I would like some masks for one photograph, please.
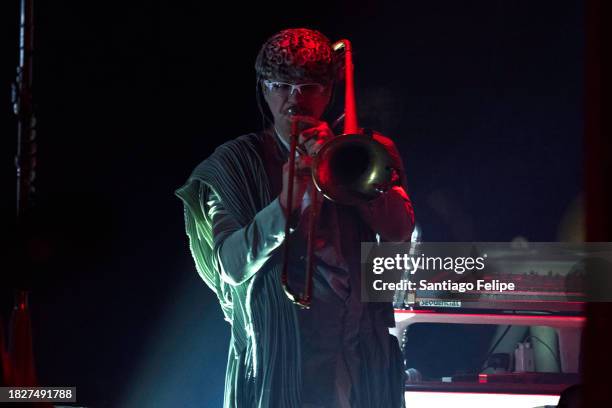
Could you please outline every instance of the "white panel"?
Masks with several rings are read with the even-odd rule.
[[[495,394],[473,393],[412,392],[406,392],[406,407],[415,408],[493,408],[531,408],[540,407],[548,405],[553,407],[557,405],[560,396],[542,395]]]

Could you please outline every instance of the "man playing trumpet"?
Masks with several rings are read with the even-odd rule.
[[[210,288],[217,294],[225,317],[231,324],[232,335],[227,369],[224,407],[332,408],[339,407],[403,407],[404,370],[397,340],[387,332],[394,324],[392,304],[361,302],[360,243],[367,240],[404,241],[410,238],[414,223],[412,207],[406,191],[401,159],[391,140],[376,133],[374,137],[388,149],[397,170],[393,186],[373,200],[359,205],[343,205],[322,199],[310,188],[312,159],[324,143],[334,136],[328,124],[321,119],[330,102],[334,85],[339,77],[339,63],[329,40],[318,31],[306,29],[288,29],[275,34],[264,43],[256,59],[257,89],[261,109],[269,124],[264,130],[239,137],[223,144],[196,168],[185,185],[175,192],[184,201],[186,229],[197,270]],[[314,245],[313,299],[310,309],[300,309],[289,300],[282,289],[280,279],[283,260],[283,246],[290,244],[288,259],[291,286],[299,290],[305,268],[307,227],[311,204],[318,207]],[[299,124],[299,135],[292,200],[288,200],[289,180],[288,161],[292,120]],[[284,234],[287,221],[291,224],[290,234]]]

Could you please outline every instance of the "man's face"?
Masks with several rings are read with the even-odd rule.
[[[264,98],[274,118],[274,125],[278,130],[286,133],[290,128],[291,116],[296,114],[313,117],[316,119],[320,119],[330,100],[332,84],[322,84],[310,82],[294,82],[282,80],[268,79],[270,80],[263,80],[261,84]]]

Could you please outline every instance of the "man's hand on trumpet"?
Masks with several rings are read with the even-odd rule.
[[[293,195],[291,213],[301,208],[304,195],[312,182],[312,174],[311,167],[313,158],[318,152],[323,144],[329,140],[333,135],[332,131],[327,123],[308,116],[295,115],[293,118],[298,122],[298,127],[304,129],[299,133],[297,150],[299,153],[295,159],[295,171],[293,187]],[[283,181],[280,202],[283,209],[287,208],[288,201],[289,169],[289,160],[283,165]]]
[[[305,153],[309,156],[316,156],[322,145],[334,136],[327,122],[321,121],[309,116],[296,115],[292,118],[297,121],[300,129],[304,129],[299,133],[298,144],[298,150],[301,154]]]

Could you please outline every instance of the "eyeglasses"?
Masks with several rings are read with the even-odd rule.
[[[273,91],[285,95],[292,95],[297,89],[297,93],[302,95],[309,96],[319,95],[323,93],[326,88],[324,85],[316,83],[292,84],[278,81],[264,80],[263,83],[268,89],[269,91]]]

